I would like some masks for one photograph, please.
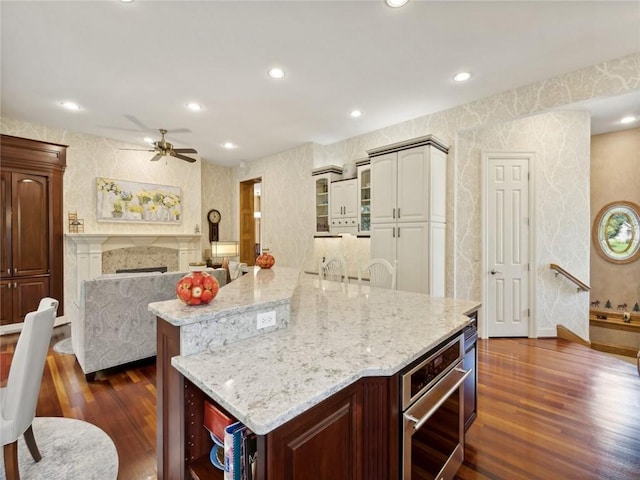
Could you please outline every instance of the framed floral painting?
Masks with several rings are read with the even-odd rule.
[[[97,221],[102,222],[134,222],[157,223],[180,223],[182,208],[182,197],[180,187],[142,183],[98,177],[96,181],[97,191]]]

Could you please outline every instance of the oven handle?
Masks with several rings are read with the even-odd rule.
[[[406,419],[414,423],[414,431],[419,430],[428,420],[431,416],[449,397],[454,391],[460,387],[460,386],[470,374],[471,370],[466,371],[461,368],[454,368],[454,371],[464,374],[456,382],[447,392],[446,394],[441,396],[441,397],[431,409],[423,416],[419,419],[412,415],[405,413],[404,416]]]

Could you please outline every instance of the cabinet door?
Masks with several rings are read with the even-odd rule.
[[[397,290],[411,291],[421,293],[429,293],[429,267],[428,263],[429,249],[429,228],[427,223],[407,224],[398,224],[396,235],[397,247]]]
[[[382,258],[388,261],[393,265],[396,259],[397,250],[396,235],[396,223],[390,223],[382,224],[372,223],[371,226],[370,242],[371,258]],[[398,265],[398,270],[400,269],[400,265]]]
[[[394,152],[372,158],[370,163],[371,171],[371,223],[387,223],[395,221],[396,196],[397,171],[396,167],[397,153]]]
[[[324,234],[328,234],[330,225],[329,216],[329,177],[320,177],[315,180],[315,189],[316,197],[315,201],[316,207],[316,233]]]
[[[14,276],[23,276],[49,274],[49,218],[47,177],[12,172],[12,250],[13,272]]]
[[[40,300],[49,295],[49,281],[48,277],[36,277],[34,278],[7,280],[2,282],[0,287],[1,291],[1,298],[2,302],[0,324],[3,325],[23,322],[26,315],[30,312],[37,310]]]
[[[353,386],[338,394],[272,432],[267,439],[268,479],[358,480],[362,478],[362,410],[361,389]]]
[[[343,194],[344,216],[349,217],[358,217],[358,202],[357,179],[352,179],[341,182],[343,183]]]
[[[0,278],[11,276],[12,272],[11,251],[12,242],[11,235],[11,172],[1,172],[0,184],[2,204],[1,208],[3,213],[1,230],[0,261]]]
[[[422,222],[428,220],[430,190],[429,181],[429,147],[417,147],[398,152],[397,169],[397,209],[398,207],[397,218],[399,222]]]
[[[336,182],[332,182],[330,187],[331,193],[331,219],[342,218],[344,215],[344,204],[345,186],[344,182],[338,181]]]
[[[13,316],[13,281],[0,281],[0,325],[4,325],[14,323]]]
[[[358,183],[357,187],[358,197],[358,206],[357,210],[358,214],[358,229],[359,233],[369,233],[371,221],[370,215],[371,207],[371,171],[370,166],[358,166]]]

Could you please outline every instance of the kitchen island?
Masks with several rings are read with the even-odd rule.
[[[318,453],[318,447],[325,448],[335,467],[344,470],[343,462],[354,471],[343,471],[344,478],[392,478],[397,459],[398,372],[465,328],[479,307],[479,303],[321,280],[316,276],[278,267],[268,271],[254,270],[222,289],[212,304],[204,309],[181,307],[173,301],[153,303],[149,309],[158,316],[158,438],[158,479],[188,478],[188,464],[208,452],[212,442],[202,424],[203,402],[207,399],[243,423],[258,435],[258,478],[270,480],[287,476],[286,452],[291,433],[303,444],[297,452],[321,462],[329,459]],[[234,298],[235,306],[250,305],[240,330],[255,329],[251,336],[225,341],[223,329],[215,329],[217,338],[186,347],[180,338],[186,326],[198,325],[212,315],[225,323],[224,311],[216,311],[216,302],[226,306],[225,293]],[[291,292],[288,319],[280,324],[259,331],[255,328],[256,314],[273,310],[273,303],[260,304],[261,299],[275,300],[269,293],[274,290]],[[227,322],[227,328],[236,329],[237,323]],[[336,446],[331,438],[341,441]]]

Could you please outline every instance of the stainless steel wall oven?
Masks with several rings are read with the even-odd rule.
[[[405,480],[452,480],[464,459],[464,381],[471,372],[462,370],[464,335],[460,334],[442,346],[425,360],[411,367],[401,375],[401,403],[402,407],[401,426],[401,461],[402,467],[401,478]]]

